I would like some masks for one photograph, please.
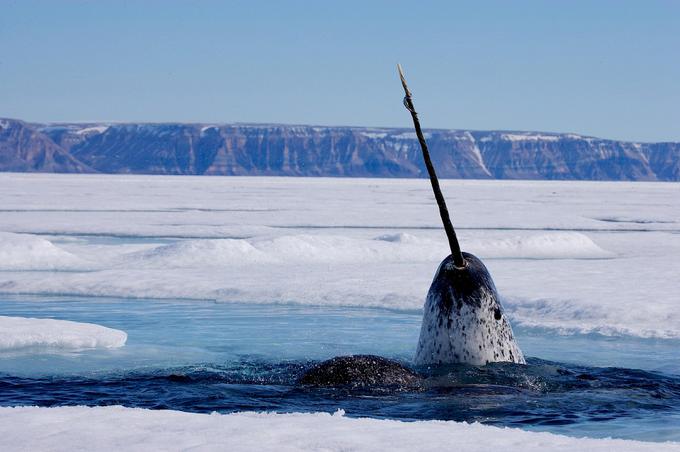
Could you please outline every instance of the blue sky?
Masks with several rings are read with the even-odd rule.
[[[399,61],[404,66],[424,127],[556,131],[642,141],[680,140],[680,2],[666,1],[516,1],[463,2],[443,1],[274,1],[270,2],[160,1],[0,1],[0,115],[35,121],[115,120],[120,121],[264,122],[372,126],[410,126],[410,118],[401,104],[402,94],[394,65]]]

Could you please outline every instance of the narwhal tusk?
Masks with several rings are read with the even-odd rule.
[[[411,95],[406,82],[401,65],[397,64],[400,79],[405,92],[404,105],[411,114],[413,120],[416,133],[422,152],[425,163],[430,179],[435,198],[439,208],[440,214],[448,240],[454,264],[458,267],[465,267],[466,263],[461,251],[454,228],[451,222],[448,210],[443,195],[441,191],[436,173],[431,160],[426,141],[422,132],[417,113],[414,107]]]
[[[397,64],[397,66],[401,82],[405,92],[406,97],[411,97],[411,94],[407,86],[407,85],[403,71],[403,70],[400,64]]]

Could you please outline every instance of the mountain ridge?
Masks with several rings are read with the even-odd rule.
[[[0,120],[0,171],[149,174],[321,176],[356,177],[427,177],[414,132],[409,128],[233,123],[188,123],[174,122],[152,123],[100,122],[65,123],[33,123],[8,118]],[[680,181],[680,143],[670,142],[651,143],[610,140],[570,133],[512,131],[480,131],[453,129],[425,129],[425,133],[435,166],[441,178]]]

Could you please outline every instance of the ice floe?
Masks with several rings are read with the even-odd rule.
[[[113,348],[122,347],[127,339],[127,334],[122,331],[101,326],[95,324],[49,319],[0,316],[0,352],[23,350],[27,349],[72,350],[78,350],[96,348]]]

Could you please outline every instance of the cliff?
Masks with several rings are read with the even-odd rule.
[[[271,125],[213,124],[31,124],[16,120],[0,119],[0,171],[91,172],[153,174],[321,176],[371,177],[422,177],[426,174],[415,135],[410,129]],[[436,130],[425,131],[431,155],[441,178],[630,180],[680,181],[680,143],[633,143],[568,134],[492,131]]]

